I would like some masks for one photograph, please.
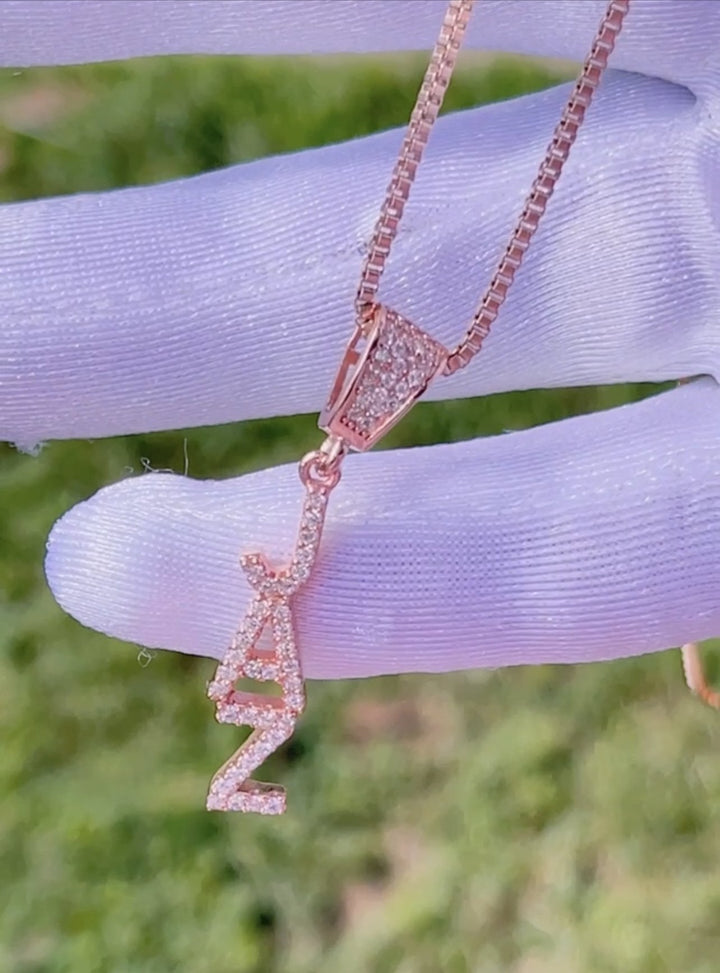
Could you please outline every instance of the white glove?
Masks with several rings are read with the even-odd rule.
[[[647,652],[719,632],[720,447],[717,387],[708,378],[643,403],[495,439],[351,458],[332,501],[323,551],[314,580],[298,598],[300,643],[307,676],[323,677],[606,658]],[[402,136],[396,131],[343,145],[265,160],[162,186],[20,204],[0,209],[0,416],[0,436],[26,446],[48,438],[105,436],[320,409],[353,324],[352,302],[362,256]],[[517,389],[717,374],[719,286],[720,7],[711,0],[634,0],[607,75],[523,269],[482,352],[463,373],[433,385],[429,397],[454,397]],[[248,593],[237,555],[258,549],[279,560],[291,550],[302,493],[293,468],[283,468],[215,484],[155,473],[109,487],[65,516],[51,535],[46,572],[59,603],[83,623],[135,643],[220,657],[241,617]],[[444,118],[437,125],[382,286],[382,299],[450,346],[461,337],[506,240],[568,92],[565,88]],[[20,1],[5,4],[0,59],[5,64],[55,63],[178,51],[264,53],[430,48],[443,14],[445,0],[236,0],[232,3]],[[484,0],[474,14],[467,45],[582,59],[604,9],[604,0]]]

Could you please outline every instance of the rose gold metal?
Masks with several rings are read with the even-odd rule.
[[[512,233],[504,254],[465,336],[448,358],[445,373],[450,374],[466,366],[479,351],[505,299],[546,208],[608,62],[629,7],[630,0],[611,0],[608,6],[581,72],[552,137],[519,219]]]
[[[244,619],[208,688],[208,696],[216,703],[216,717],[219,722],[250,726],[253,732],[212,778],[206,804],[208,810],[239,810],[271,815],[284,813],[286,805],[285,789],[279,785],[262,783],[249,777],[263,761],[291,736],[305,705],[305,690],[294,628],[292,598],[309,578],[318,553],[330,493],[339,480],[341,463],[345,453],[343,444],[328,440],[327,446],[307,455],[302,462],[300,473],[306,492],[294,554],[288,568],[273,570],[262,554],[245,554],[240,561],[254,593]],[[241,678],[276,683],[282,692],[279,697],[238,691],[235,684]],[[263,647],[260,641],[266,632],[270,637],[270,647]]]
[[[240,562],[255,593],[241,626],[208,688],[219,721],[252,727],[252,734],[211,780],[207,808],[277,814],[286,810],[285,790],[278,785],[258,782],[249,775],[290,736],[306,702],[301,665],[294,629],[293,597],[311,575],[322,535],[329,495],[339,482],[342,463],[349,450],[368,450],[407,412],[440,372],[449,374],[467,364],[478,351],[505,297],[555,186],[621,28],[631,0],[611,0],[581,74],[561,118],[509,244],[465,338],[451,353],[404,316],[376,301],[379,284],[430,133],[442,105],[475,0],[450,0],[365,259],[355,304],[356,326],[319,424],[329,435],[320,447],[303,458],[298,471],[306,493],[295,552],[288,568],[273,569],[260,554],[246,554]],[[236,690],[239,678],[278,683],[282,694],[275,698]],[[262,648],[259,640],[269,632],[271,647]]]
[[[689,689],[702,701],[713,708],[720,709],[720,692],[713,689],[707,683],[701,658],[699,646],[695,643],[687,643],[681,647],[682,660],[685,679]]]
[[[357,320],[361,328],[372,316],[377,290],[419,166],[434,123],[438,115],[453,72],[475,0],[451,0],[447,8],[438,38],[433,50],[386,193],[362,269],[355,305]]]
[[[580,74],[562,114],[503,256],[464,339],[448,356],[444,374],[450,374],[467,365],[478,351],[501,307],[554,189],[617,40],[630,4],[630,0],[610,0]],[[472,9],[474,0],[454,0],[449,5],[396,163],[366,257],[356,300],[357,321],[362,327],[371,316],[380,281],[433,124],[437,117],[453,71]]]
[[[336,486],[340,478],[342,461],[347,454],[348,446],[344,440],[334,435],[330,435],[321,445],[318,449],[310,452],[304,456],[299,465],[299,474],[301,481],[308,489],[320,488],[330,491]]]
[[[405,318],[381,305],[374,305],[372,318],[367,324],[367,335],[358,325],[347,349],[328,403],[319,419],[320,428],[340,439],[350,449],[364,451],[372,447],[406,414],[441,369],[447,357],[446,349]]]

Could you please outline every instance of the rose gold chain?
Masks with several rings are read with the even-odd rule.
[[[444,374],[450,374],[468,364],[479,350],[506,296],[555,187],[605,68],[629,8],[630,0],[611,0],[592,43],[591,49],[558,124],[502,258],[463,340],[449,355],[444,367]],[[361,325],[371,317],[376,294],[422,155],[448,86],[475,0],[451,0],[411,117],[410,123],[385,197],[363,268],[356,303],[358,321]]]
[[[450,374],[467,365],[480,349],[502,305],[555,187],[616,42],[631,0],[611,0],[593,42],[592,46],[555,130],[517,223],[513,230],[505,252],[464,338],[448,358],[444,374]]]
[[[355,305],[359,322],[366,321],[372,314],[379,283],[403,214],[404,209],[434,123],[438,115],[458,57],[459,51],[475,0],[450,0],[439,35],[433,50],[386,193],[363,266]]]

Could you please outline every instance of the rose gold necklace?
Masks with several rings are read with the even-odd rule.
[[[399,154],[364,263],[355,304],[356,324],[319,425],[328,435],[320,447],[303,458],[298,471],[306,491],[295,549],[290,565],[276,570],[260,553],[244,554],[240,562],[254,593],[245,616],[208,689],[219,722],[252,727],[252,734],[211,780],[207,809],[278,814],[285,810],[287,796],[282,786],[258,782],[249,776],[292,734],[305,705],[304,685],[293,620],[293,596],[308,581],[318,553],[329,496],[340,479],[342,463],[349,450],[363,451],[372,447],[413,405],[435,377],[451,374],[467,365],[478,352],[505,298],[548,203],[622,27],[631,0],[611,0],[592,43],[592,47],[560,119],[503,256],[462,341],[451,352],[403,316],[376,301],[380,280],[425,148],[451,78],[475,0],[450,0]],[[279,684],[281,696],[238,691],[235,687],[240,678]],[[271,638],[271,649],[260,648],[260,639],[267,632]]]

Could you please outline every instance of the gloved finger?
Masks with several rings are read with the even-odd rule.
[[[720,531],[720,389],[708,378],[633,405],[491,439],[350,458],[331,504],[321,556],[310,584],[296,597],[298,635],[307,676],[323,678],[608,659],[644,653],[717,634],[720,624],[720,561],[717,556]],[[284,466],[230,481],[204,482],[155,473],[110,486],[68,512],[51,533],[45,569],[58,604],[87,626],[143,645],[220,658],[241,618],[250,592],[237,562],[241,552],[262,551],[278,564],[290,556],[302,493],[294,469]]]
[[[0,64],[16,66],[77,63],[172,53],[245,54],[308,54],[429,49],[434,43],[448,0],[333,0],[204,0],[192,4],[182,0],[87,0],[4,0],[2,6],[3,30],[0,36]],[[694,89],[708,81],[717,89],[717,54],[720,37],[720,11],[714,0],[633,0],[616,59],[617,67],[675,81]],[[582,60],[606,6],[606,0],[477,0],[465,43],[467,47]]]
[[[175,183],[112,193],[25,203],[0,209],[0,437],[27,446],[48,438],[95,437],[319,410],[323,403],[352,327],[352,303],[361,261],[398,147],[398,131],[350,143],[261,161]],[[717,157],[718,129],[684,88],[634,75],[615,75],[602,87],[522,271],[480,356],[458,377],[434,383],[430,397],[455,397],[519,388],[672,378],[717,370],[720,296]],[[381,298],[449,345],[460,339],[515,220],[568,91],[560,89],[445,118],[437,125],[381,289]]]

